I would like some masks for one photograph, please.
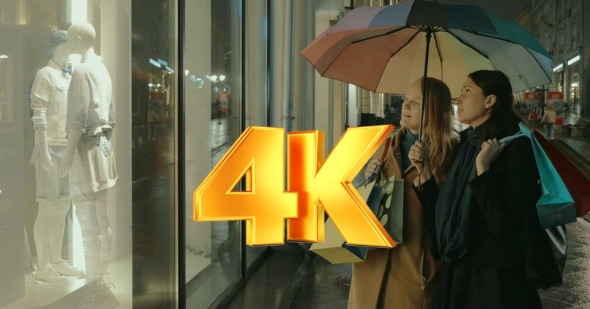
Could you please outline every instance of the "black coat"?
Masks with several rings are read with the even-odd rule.
[[[523,137],[512,141],[490,165],[490,170],[478,176],[469,182],[473,197],[472,205],[478,209],[473,214],[472,240],[468,253],[458,261],[442,261],[440,284],[435,301],[435,307],[442,308],[537,308],[541,306],[537,290],[527,282],[526,268],[527,260],[519,245],[519,241],[533,241],[537,238],[546,237],[539,224],[535,205],[541,194],[538,174],[530,140]],[[435,182],[431,180],[423,184],[423,190],[418,192],[423,205],[428,205],[426,221],[434,223],[434,209],[438,192]],[[465,142],[462,135],[461,147]],[[434,254],[438,252],[437,248],[433,248]]]

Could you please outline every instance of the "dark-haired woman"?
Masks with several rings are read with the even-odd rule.
[[[424,205],[430,205],[435,218],[436,245],[433,252],[442,260],[439,285],[435,295],[433,307],[438,308],[541,308],[541,302],[537,291],[527,280],[526,267],[527,259],[518,245],[523,236],[538,239],[544,237],[536,213],[535,205],[540,196],[539,177],[530,140],[526,138],[517,138],[506,144],[500,144],[498,139],[518,133],[520,119],[513,109],[512,88],[508,79],[502,72],[482,70],[469,74],[456,101],[459,121],[471,126],[461,133],[459,149],[445,181],[438,192],[427,167],[422,162],[425,145],[417,141],[410,151],[410,158],[415,167],[422,172],[422,177],[414,182],[422,184],[422,190],[419,194]],[[526,227],[534,232],[522,236]]]

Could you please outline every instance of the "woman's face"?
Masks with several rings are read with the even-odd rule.
[[[408,90],[405,97],[406,97],[402,105],[402,116],[400,122],[401,126],[408,128],[412,133],[417,134],[419,133],[422,102],[421,80],[418,80],[412,84]]]
[[[490,115],[487,111],[485,107],[491,107],[489,97],[484,96],[482,89],[478,86],[468,77],[465,82],[462,88],[459,96],[456,100],[458,118],[459,122],[467,124],[473,127],[477,127],[488,119]]]

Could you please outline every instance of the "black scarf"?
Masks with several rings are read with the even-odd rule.
[[[474,206],[472,194],[468,182],[476,177],[476,172],[475,159],[481,147],[481,134],[482,128],[480,126],[474,129],[472,128],[467,129],[461,136],[463,140],[461,147],[450,169],[445,181],[441,187],[435,210],[435,225],[437,242],[440,255],[445,261],[454,261],[463,257],[468,251],[470,246]]]

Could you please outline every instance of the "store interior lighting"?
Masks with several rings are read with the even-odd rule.
[[[573,64],[580,60],[580,56],[579,55],[572,58],[567,62],[568,66]]]
[[[557,72],[563,69],[563,64],[561,64],[557,65],[557,66],[553,68],[553,72]]]
[[[87,14],[88,9],[87,0],[70,0],[69,2],[71,21],[73,23],[87,22],[88,21]]]
[[[162,66],[159,62],[151,58],[149,59],[149,63],[159,68],[163,67]]]

